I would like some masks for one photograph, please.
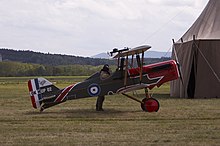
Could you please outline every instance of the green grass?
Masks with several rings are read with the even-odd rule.
[[[141,110],[139,103],[120,95],[107,96],[104,105],[105,112],[95,112],[95,106],[96,98],[91,98],[69,101],[46,110],[42,113],[32,108],[27,86],[27,81],[32,77],[25,77],[21,78],[0,78],[0,140],[0,145],[127,145],[178,145],[219,145],[220,141],[220,99],[182,99],[169,97],[169,83],[159,88],[149,92],[160,101],[160,110],[156,113],[146,113]],[[60,87],[64,87],[75,82],[85,79],[87,77],[46,77]],[[141,94],[139,98],[143,97],[143,92],[137,91]]]

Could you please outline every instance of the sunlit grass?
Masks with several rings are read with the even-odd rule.
[[[105,112],[95,112],[95,106],[96,98],[91,98],[69,101],[46,110],[42,113],[32,108],[27,86],[27,81],[32,77],[24,78],[0,78],[0,140],[0,145],[127,145],[205,145],[218,145],[220,142],[220,99],[181,99],[169,97],[169,84],[166,84],[149,92],[160,102],[160,110],[156,113],[146,113],[141,110],[140,104],[121,95],[107,96],[104,105]],[[61,88],[82,80],[87,77],[45,77]],[[138,91],[140,100],[144,97],[144,91]]]

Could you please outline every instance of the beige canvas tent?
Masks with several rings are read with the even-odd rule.
[[[180,80],[172,81],[171,84],[171,90],[170,92],[172,97],[177,97],[200,98],[205,98],[216,97],[220,98],[220,37],[220,0],[210,0],[205,8],[199,17],[189,29],[182,37],[179,41],[173,44],[173,53],[172,57],[175,58],[175,52],[176,52],[181,67],[183,80],[183,85]]]

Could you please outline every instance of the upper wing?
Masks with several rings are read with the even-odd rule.
[[[128,56],[132,55],[139,54],[146,51],[152,47],[148,45],[144,45],[142,46],[136,47],[131,49],[127,51],[125,51],[121,53],[119,53],[112,58],[116,58]]]

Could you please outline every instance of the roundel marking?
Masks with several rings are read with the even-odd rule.
[[[101,90],[99,85],[97,84],[93,84],[89,85],[88,89],[87,89],[90,96],[98,96],[100,94]]]

